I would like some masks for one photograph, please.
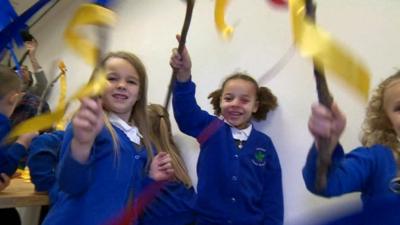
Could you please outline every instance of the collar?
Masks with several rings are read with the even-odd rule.
[[[247,141],[247,140],[250,135],[252,128],[252,124],[250,124],[247,128],[243,129],[239,129],[231,126],[231,130],[233,138],[242,141]]]
[[[110,123],[123,131],[129,139],[131,141],[136,144],[140,145],[141,143],[140,139],[143,137],[136,126],[131,126],[128,124],[126,122],[116,115],[112,113],[109,113],[109,119]]]
[[[221,116],[219,118],[223,120],[224,122],[230,126],[233,138],[237,140],[243,141],[247,141],[247,140],[250,135],[252,129],[252,125],[250,122],[250,124],[247,128],[243,129],[239,129],[234,127],[226,120]]]

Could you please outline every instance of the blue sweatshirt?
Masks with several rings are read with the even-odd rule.
[[[57,199],[42,225],[101,225],[110,223],[122,213],[131,200],[136,198],[143,187],[143,181],[145,177],[144,169],[147,161],[146,152],[144,148],[137,148],[120,129],[114,127],[118,138],[118,151],[116,154],[111,134],[105,126],[95,140],[88,162],[81,164],[72,157],[70,147],[73,136],[72,128],[68,127],[65,133],[60,155],[60,162],[58,166],[57,179],[60,190],[58,194]]]
[[[176,181],[172,181],[167,183],[161,190],[161,191],[152,201],[145,209],[144,213],[140,221],[139,225],[187,225],[191,224],[195,221],[194,214],[193,206],[195,195],[193,187],[187,188],[182,182]]]
[[[283,202],[281,170],[279,160],[273,144],[269,137],[253,128],[247,140],[242,149],[236,147],[232,134],[230,126],[200,108],[195,99],[195,84],[189,81],[183,83],[175,82],[173,93],[173,106],[175,118],[181,131],[193,137],[198,138],[202,131],[211,127],[217,127],[214,129],[210,129],[208,138],[204,141],[200,141],[201,149],[197,165],[198,184],[197,188],[198,194],[195,206],[198,217],[197,225],[222,224],[234,224],[238,225],[249,224],[255,225],[268,224],[283,224]],[[213,126],[218,123],[222,125]]]
[[[318,152],[315,145],[312,146],[308,155],[303,171],[303,177],[307,188],[312,192],[319,195],[327,197],[331,197],[353,192],[361,192],[361,198],[364,208],[374,204],[375,200],[382,201],[382,199],[391,198],[397,196],[389,189],[390,181],[396,176],[397,166],[392,152],[390,148],[380,145],[375,145],[371,147],[360,147],[345,155],[342,147],[339,143],[334,150],[332,157],[332,163],[328,175],[327,187],[322,193],[318,193],[315,188],[316,171],[316,167]]]
[[[49,133],[45,133],[33,139],[29,148],[29,151],[27,163],[30,171],[31,182],[35,185],[35,190],[39,192],[48,192],[50,199],[51,205],[56,201],[56,197],[59,189],[56,183],[56,170],[59,160],[59,151],[61,147],[64,134],[64,131],[57,131]]]
[[[4,139],[10,131],[11,127],[10,121],[5,115],[0,113],[0,173],[4,173],[11,177],[17,169],[20,160],[26,156],[27,154],[25,147],[22,145],[17,143],[9,144],[5,144]]]

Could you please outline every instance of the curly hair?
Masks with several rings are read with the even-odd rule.
[[[385,112],[384,105],[384,95],[387,88],[390,84],[395,81],[400,80],[400,70],[398,72],[382,81],[374,91],[372,96],[367,107],[366,116],[362,126],[361,137],[361,143],[365,146],[369,147],[375,144],[381,144],[391,148],[392,149],[398,149],[400,146],[398,142],[396,133],[388,117]]]
[[[275,95],[271,91],[271,90],[266,87],[259,87],[258,83],[249,75],[241,72],[237,72],[227,77],[223,82],[221,88],[216,90],[209,94],[208,99],[211,99],[210,102],[212,105],[214,110],[214,114],[219,116],[221,113],[220,103],[223,90],[227,82],[231,80],[239,79],[251,82],[255,87],[257,91],[257,100],[259,104],[257,111],[253,113],[253,117],[256,121],[265,120],[269,111],[274,110],[278,105],[277,99]]]

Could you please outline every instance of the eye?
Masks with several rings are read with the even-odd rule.
[[[227,95],[223,97],[223,100],[229,102],[233,100],[233,97],[228,95]]]
[[[139,84],[138,83],[138,81],[137,80],[129,79],[131,80],[127,80],[127,83],[135,85]]]
[[[250,101],[250,99],[245,98],[243,99],[242,97],[241,102],[244,103],[249,103]]]
[[[114,76],[107,76],[107,80],[110,81],[115,81],[118,79]]]

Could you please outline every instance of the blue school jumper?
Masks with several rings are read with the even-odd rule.
[[[317,148],[313,145],[307,157],[306,163],[303,169],[303,176],[307,189],[316,194],[327,197],[339,196],[346,193],[355,192],[361,192],[361,198],[364,208],[374,204],[375,200],[381,201],[382,199],[391,198],[397,196],[389,189],[390,182],[396,175],[396,163],[391,149],[382,145],[374,145],[371,147],[360,147],[347,154],[344,153],[342,146],[339,143],[334,150],[332,158],[332,164],[328,174],[328,180],[326,189],[322,193],[318,193],[315,188],[316,170],[316,165],[318,154]]]
[[[206,140],[200,143],[201,149],[197,165],[198,184],[197,189],[198,193],[195,205],[195,209],[198,214],[197,225],[212,225],[233,224],[240,225],[283,224],[283,200],[281,170],[279,160],[273,144],[269,137],[253,128],[247,140],[242,149],[236,147],[229,124],[224,123],[215,129],[211,129],[210,134]],[[222,123],[219,119],[202,110],[198,105],[195,99],[195,84],[191,81],[186,82],[175,82],[173,96],[173,106],[175,118],[181,131],[195,138],[212,123]]]
[[[152,201],[145,209],[143,216],[140,221],[139,225],[188,225],[192,224],[195,220],[193,206],[194,202],[195,194],[193,187],[187,188],[182,182],[178,181],[171,181],[166,184],[158,195]]]
[[[122,130],[113,126],[118,137],[118,153],[115,152],[112,137],[108,129],[104,127],[95,140],[90,157],[85,164],[81,164],[72,157],[70,150],[70,145],[73,135],[72,127],[68,128],[65,133],[62,147],[60,157],[61,158],[57,173],[58,184],[61,191],[58,193],[57,200],[51,209],[42,225],[105,225],[112,221],[121,214],[131,200],[136,198],[143,187],[144,174],[144,170],[147,160],[145,148],[138,149],[128,138]]]
[[[45,133],[33,139],[29,148],[29,152],[28,156],[27,165],[29,168],[31,180],[35,186],[35,190],[39,192],[48,192],[50,199],[51,205],[56,201],[56,197],[59,189],[56,183],[56,170],[59,160],[59,151],[61,147],[65,131],[56,131],[49,133]]]
[[[25,147],[22,145],[17,143],[9,144],[4,144],[4,138],[7,136],[11,129],[10,120],[5,115],[0,113],[0,173],[4,173],[11,177],[17,169],[20,160],[26,156],[27,154]]]

